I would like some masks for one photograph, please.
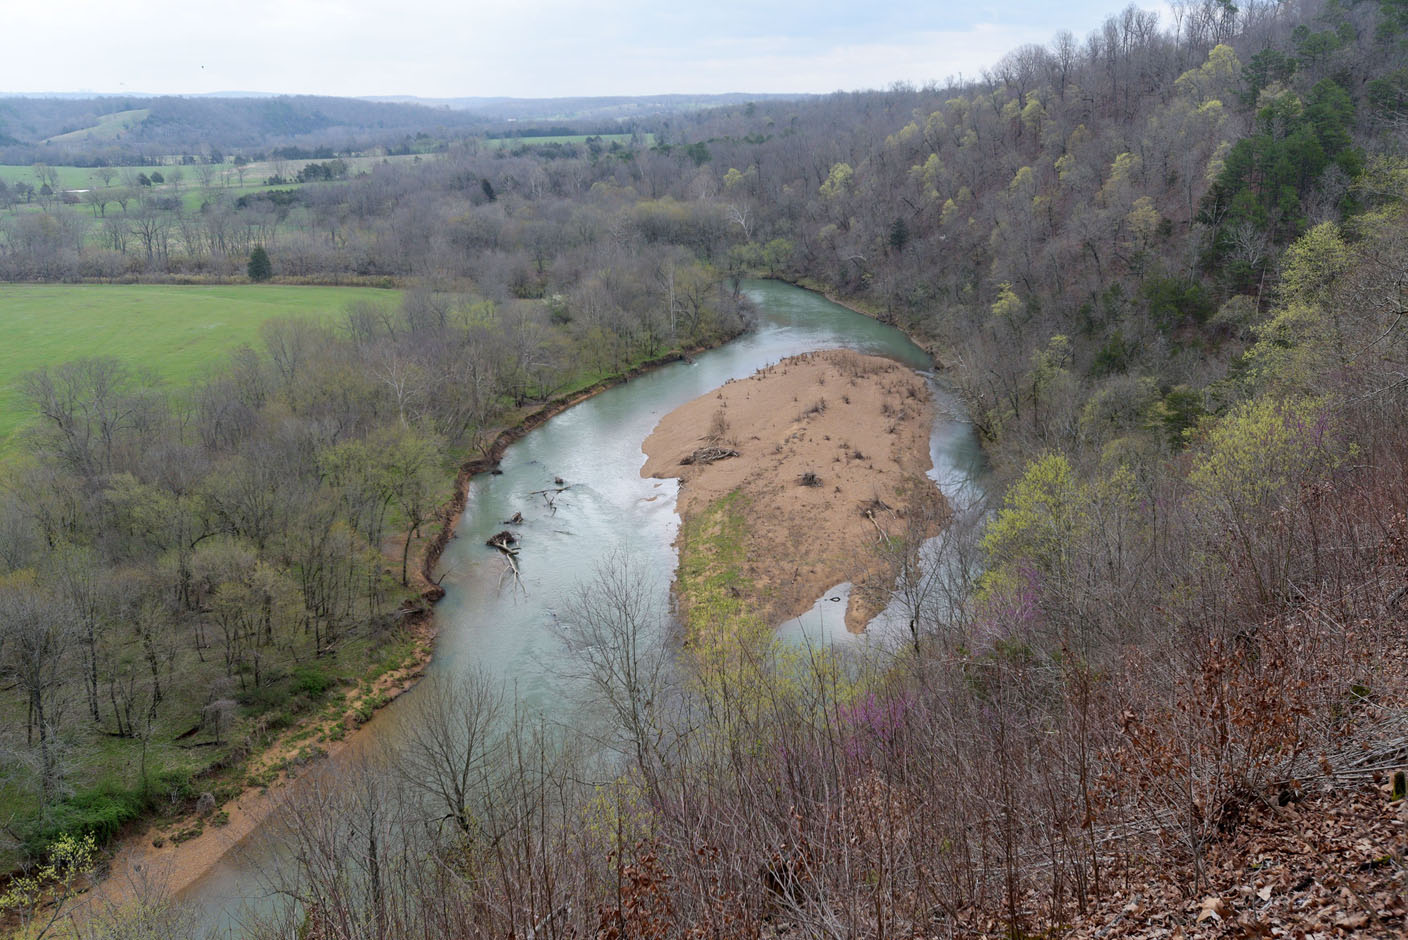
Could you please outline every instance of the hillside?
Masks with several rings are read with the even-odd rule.
[[[647,606],[629,567],[608,569],[542,618],[584,637],[574,669],[592,691],[565,728],[528,716],[514,690],[472,671],[428,684],[400,745],[349,780],[321,780],[287,819],[300,853],[278,886],[302,903],[258,925],[267,935],[676,937],[1397,936],[1405,931],[1402,785],[1408,750],[1408,286],[1408,20],[1401,2],[1205,3],[1177,4],[1170,23],[1130,6],[1088,36],[1021,48],[963,84],[753,102],[663,117],[628,137],[550,135],[500,148],[452,126],[438,151],[351,169],[328,157],[283,159],[259,191],[210,178],[188,207],[172,182],[103,185],[87,206],[27,189],[0,207],[0,278],[244,280],[253,247],[266,248],[275,282],[358,277],[411,285],[396,312],[352,305],[332,328],[284,324],[222,371],[173,396],[107,360],[36,373],[30,398],[47,416],[0,495],[0,610],[25,630],[0,647],[16,755],[0,794],[15,817],[13,857],[33,861],[142,811],[194,809],[198,774],[180,743],[190,733],[237,769],[277,727],[341,709],[366,663],[403,641],[394,622],[439,595],[410,577],[415,546],[448,542],[457,507],[446,492],[492,464],[499,430],[567,394],[742,328],[741,278],[766,274],[820,289],[905,330],[929,347],[985,446],[989,503],[942,530],[936,564],[888,533],[912,641],[895,650],[797,649],[758,629],[706,644]],[[690,530],[720,564],[702,569],[721,622],[758,621],[744,590],[751,521],[742,501],[722,498]],[[283,99],[230,106],[234,134],[333,135],[333,107]],[[72,109],[75,131],[132,102],[106,103]],[[131,757],[151,744],[172,763],[154,780]],[[90,769],[109,746],[129,756],[106,780]],[[50,562],[81,557],[92,582]]]
[[[398,102],[459,109],[497,122],[554,121],[619,121],[664,115],[680,114],[722,107],[781,100],[795,100],[809,96],[801,95],[728,93],[695,95],[680,94],[662,95],[545,98],[536,99],[505,97],[421,98],[413,96],[374,97],[367,100]]]
[[[225,153],[293,147],[339,150],[401,144],[405,138],[427,137],[439,139],[479,133],[511,134],[530,123],[573,125],[572,133],[630,133],[640,121],[753,102],[796,100],[806,96],[741,94],[529,99],[501,97],[427,98],[392,96],[353,99],[299,95],[231,94],[185,96],[0,96],[0,162],[11,164],[126,163],[175,154]]]
[[[57,164],[100,161],[131,164],[135,158],[287,146],[320,146],[341,149],[353,144],[382,145],[421,134],[467,133],[487,125],[489,119],[467,112],[410,104],[312,96],[275,96],[248,98],[115,96],[86,98],[0,97],[0,162],[26,164],[40,161]],[[134,119],[138,112],[146,112],[140,121]]]

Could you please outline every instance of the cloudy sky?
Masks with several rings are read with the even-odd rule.
[[[0,93],[68,92],[187,93],[246,91],[343,95],[498,96],[532,97],[732,92],[816,92],[884,87],[901,80],[920,84],[961,74],[974,75],[1019,44],[1047,42],[1061,28],[1083,37],[1124,0],[925,2],[802,0],[715,0],[703,4],[668,0],[244,0],[215,4],[154,4],[147,0],[53,0],[9,5],[2,20],[7,37],[0,55]]]

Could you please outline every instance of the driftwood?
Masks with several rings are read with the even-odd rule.
[[[862,504],[861,509],[863,515],[869,516],[874,513],[885,512],[895,514],[895,509],[876,496],[870,500]]]
[[[486,545],[496,549],[502,553],[506,563],[506,567],[498,580],[501,587],[504,574],[512,573],[516,587],[522,588],[520,573],[516,560],[516,556],[520,550],[516,547],[518,540],[513,533],[507,530],[503,530],[486,540]]]
[[[514,585],[520,589],[524,590],[526,595],[526,588],[523,587],[518,566],[515,558],[516,552],[504,551],[504,557],[506,566],[499,579],[499,587],[501,588],[504,575],[510,573],[512,574],[514,581]]]
[[[512,556],[518,553],[516,546],[518,539],[511,531],[504,530],[486,540],[486,545],[497,549],[507,555]]]
[[[867,508],[864,513],[865,517],[872,522],[878,532],[877,542],[881,544],[885,542],[887,535],[876,519],[874,512]]]
[[[715,446],[711,446],[698,449],[680,460],[680,465],[707,464],[720,460],[739,456],[739,451]]]
[[[564,484],[561,478],[557,479],[558,486],[530,492],[528,495],[541,495],[544,499],[552,514],[555,515],[556,509],[555,500],[558,494],[570,489],[570,485]]]

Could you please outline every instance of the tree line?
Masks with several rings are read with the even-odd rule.
[[[1172,31],[1132,8],[1089,37],[1016,52],[973,86],[837,96],[792,112],[711,114],[638,164],[643,194],[718,206],[735,238],[727,262],[756,267],[766,251],[779,272],[825,286],[933,339],[988,446],[1000,490],[984,521],[949,527],[936,563],[898,565],[893,593],[914,624],[913,643],[875,662],[789,648],[754,630],[729,647],[675,649],[628,561],[601,571],[564,618],[599,720],[567,732],[518,714],[507,692],[475,676],[415,722],[418,732],[346,788],[312,788],[288,831],[308,861],[285,889],[301,898],[305,929],[322,935],[387,936],[527,933],[572,936],[959,934],[1019,935],[1067,927],[1151,858],[1192,898],[1206,882],[1203,860],[1253,800],[1310,798],[1327,780],[1343,786],[1394,720],[1405,686],[1393,652],[1403,629],[1403,296],[1406,176],[1398,114],[1385,104],[1404,40],[1395,5],[1327,3],[1299,7],[1178,5]],[[660,157],[684,172],[673,179],[649,173]]]
[[[507,318],[500,331],[517,350],[516,311],[611,367],[725,308],[729,278],[765,271],[825,287],[933,342],[987,447],[998,490],[986,515],[950,526],[935,554],[896,537],[894,596],[912,623],[912,643],[872,661],[780,646],[765,629],[744,631],[735,644],[679,648],[628,559],[600,571],[561,619],[586,690],[572,730],[542,724],[482,675],[424,699],[408,739],[357,775],[306,789],[286,828],[299,865],[281,889],[299,902],[250,931],[323,936],[674,935],[1032,933],[1068,926],[1145,859],[1158,859],[1190,897],[1204,885],[1203,858],[1251,800],[1300,798],[1345,774],[1402,702],[1404,483],[1404,300],[1403,17],[1396,3],[1175,3],[1170,27],[1131,7],[1090,35],[1017,50],[974,83],[742,106],[671,119],[650,147],[619,154],[496,155],[465,145],[441,160],[379,170],[332,192],[323,217],[301,204],[268,252],[277,270],[305,249],[309,271],[356,269],[471,281]],[[276,416],[317,414],[319,433],[353,424],[373,400],[390,427],[472,426],[389,379],[376,395],[308,395],[270,378]],[[210,537],[249,554],[284,551],[284,510],[261,515],[227,494],[218,505],[243,527]],[[125,451],[98,420],[71,445],[50,432],[55,457],[100,467]],[[369,311],[350,312],[335,350],[440,317],[418,299],[391,330]],[[266,621],[232,625],[239,676],[252,685]],[[274,448],[287,431],[251,437],[233,405],[215,425],[231,447]],[[333,459],[317,490],[339,507],[364,473]],[[504,381],[499,401],[527,402],[543,388]],[[272,346],[267,366],[323,359]],[[398,372],[371,358],[352,371],[364,381]],[[706,283],[698,321],[680,275]],[[136,641],[132,661],[145,696],[155,687]],[[69,508],[89,492],[76,485],[55,502]],[[226,379],[233,391],[252,386],[237,367]],[[145,429],[148,402],[122,420]],[[15,706],[51,714],[43,695]]]
[[[280,729],[347,691],[402,641],[404,621],[419,603],[412,552],[452,493],[458,462],[481,455],[500,428],[523,410],[667,352],[710,344],[740,331],[745,308],[728,283],[688,257],[640,252],[596,271],[551,303],[413,288],[398,306],[369,299],[328,320],[276,319],[263,324],[259,349],[245,347],[192,387],[171,388],[121,361],[99,357],[39,369],[22,380],[35,414],[0,484],[0,708],[4,708],[4,837],[10,862],[41,858],[47,845],[66,834],[108,837],[142,811],[181,807],[197,795],[209,771],[238,764]]]

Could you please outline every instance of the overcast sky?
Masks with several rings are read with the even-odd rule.
[[[0,92],[191,93],[237,91],[342,95],[495,96],[539,97],[734,92],[818,92],[885,87],[899,80],[919,84],[959,74],[974,75],[1019,44],[1047,42],[1062,28],[1083,37],[1123,0],[920,2],[804,0],[714,0],[702,4],[674,0],[502,0],[243,0],[214,4],[165,4],[127,0],[53,0],[6,5],[0,49]]]

